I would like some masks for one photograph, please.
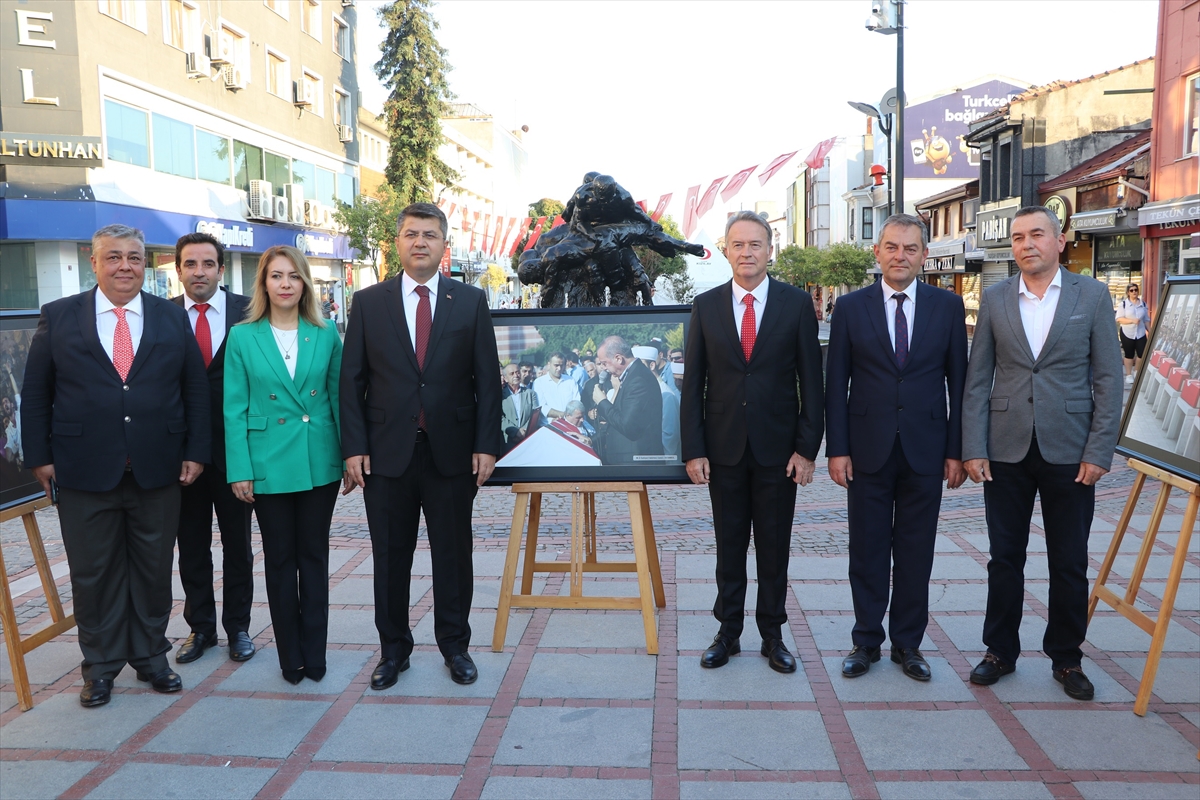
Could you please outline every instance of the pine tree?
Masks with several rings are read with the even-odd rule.
[[[448,101],[453,99],[446,76],[452,68],[433,33],[440,27],[430,12],[431,0],[395,0],[379,9],[378,13],[388,32],[381,47],[382,57],[375,65],[375,73],[389,91],[382,116],[390,135],[388,162],[384,174],[403,204],[432,201],[436,184],[452,187],[459,175],[437,155],[443,139],[440,119],[448,113]]]

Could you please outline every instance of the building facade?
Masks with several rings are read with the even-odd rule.
[[[978,208],[978,181],[971,181],[914,203],[915,209],[928,226],[930,238],[927,257],[923,266],[922,277],[928,283],[954,292],[963,298],[968,329],[973,332],[978,312],[981,288],[982,255],[975,246],[975,220]]]
[[[337,302],[344,314],[344,265],[352,254],[331,220],[337,201],[354,202],[359,182],[356,122],[355,5],[341,0],[248,0],[215,4],[187,0],[0,0],[0,291],[3,306],[32,308],[96,284],[89,262],[91,233],[106,224],[121,223],[142,229],[147,241],[146,291],[165,297],[181,293],[174,269],[174,242],[186,232],[207,231],[221,239],[227,248],[225,282],[234,291],[250,291],[260,254],[272,245],[294,245],[307,254],[323,297]]]

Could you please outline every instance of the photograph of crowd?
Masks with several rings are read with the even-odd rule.
[[[502,385],[502,426],[506,450],[497,463],[497,468],[647,466],[680,465],[679,400],[683,377],[683,322],[632,322],[628,323],[507,325],[497,318],[497,338],[500,357],[498,377]]]
[[[41,494],[41,489],[31,472],[25,469],[21,441],[20,394],[29,347],[37,324],[37,313],[19,315],[6,315],[0,319],[0,510],[35,498]]]
[[[1200,324],[1200,280],[1168,282],[1157,322],[1141,363],[1127,412],[1118,449],[1125,454],[1151,460],[1194,480],[1200,480]]]

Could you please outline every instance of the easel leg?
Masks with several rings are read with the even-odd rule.
[[[1152,552],[1162,518],[1165,512],[1172,486],[1168,483],[1163,483],[1144,535],[1143,541],[1131,575],[1125,598],[1128,603],[1132,604],[1140,587],[1149,558]]]
[[[596,496],[594,492],[590,492],[585,495],[584,513],[585,517],[585,534],[587,550],[587,563],[597,563],[598,559],[596,522],[597,518],[596,507]]]
[[[582,597],[582,590],[583,565],[585,558],[585,516],[586,493],[580,492],[573,492],[572,498],[571,544],[570,553],[570,597]]]
[[[666,607],[665,593],[662,579],[660,563],[652,517],[648,496],[648,490],[643,489],[640,496],[641,510],[645,526],[647,551],[650,573],[657,607],[662,608]]]
[[[532,583],[537,552],[538,530],[540,521],[541,499],[541,493],[533,493],[528,496],[530,504],[528,529],[526,541],[521,594],[528,595],[532,594]]]
[[[5,640],[20,708],[25,712],[33,707],[32,696],[14,606],[2,552],[0,549],[0,621],[3,625]]]
[[[492,646],[493,652],[501,652],[503,649],[511,606],[511,599],[516,578],[516,566],[520,551],[520,546],[525,519],[526,508],[529,501],[529,495],[525,493],[517,493],[501,586]],[[532,557],[527,552],[526,565],[532,564]]]
[[[1105,557],[1093,587],[1092,593],[1089,599],[1087,621],[1090,623],[1098,603],[1096,589],[1105,585],[1138,500],[1143,489],[1146,477],[1144,473],[1138,472],[1132,487],[1125,507],[1114,532],[1109,549]]]
[[[47,601],[52,620],[60,623],[65,617],[56,584],[47,557],[38,526],[35,513],[30,513],[22,516],[26,533]]]
[[[640,498],[645,496],[644,486],[640,492],[628,492],[627,497],[631,520],[642,613],[647,643],[647,652],[652,655],[658,655],[658,641],[649,567],[645,518],[645,512]]]

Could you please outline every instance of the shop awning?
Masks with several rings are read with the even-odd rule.
[[[1070,219],[1070,230],[1076,232],[1086,232],[1116,228],[1118,216],[1124,213],[1125,209],[1113,208],[1084,212],[1076,212]]]
[[[961,254],[966,251],[967,243],[967,237],[964,236],[956,239],[935,241],[929,243],[927,257],[931,259]]]
[[[1145,205],[1138,210],[1138,224],[1142,226],[1174,222],[1186,222],[1200,220],[1200,194],[1196,194],[1185,197]]]

